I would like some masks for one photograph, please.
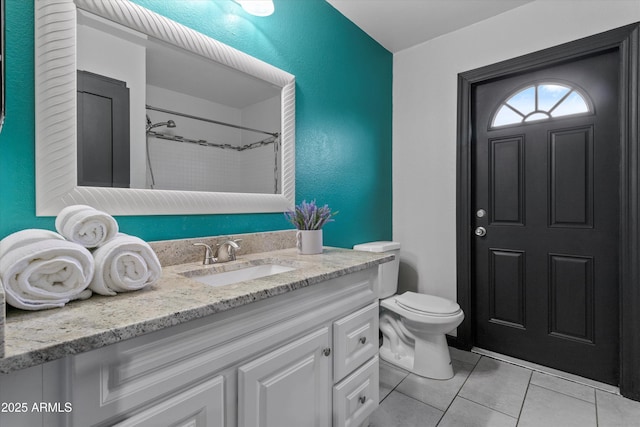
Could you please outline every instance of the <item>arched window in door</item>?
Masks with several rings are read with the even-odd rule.
[[[528,85],[505,100],[498,108],[491,123],[491,128],[550,119],[558,117],[589,113],[593,111],[592,105],[586,96],[580,90],[565,83],[546,82]]]

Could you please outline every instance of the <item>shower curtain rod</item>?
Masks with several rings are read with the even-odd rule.
[[[193,119],[207,122],[239,129],[244,130],[265,134],[275,137],[279,136],[279,132],[269,132],[246,127],[237,125],[214,120],[191,115],[179,112],[169,110],[157,107],[146,105],[146,109],[180,116]]]
[[[152,131],[148,131],[147,134],[160,139],[178,142],[196,144],[202,146],[213,147],[225,149],[231,149],[237,151],[244,151],[248,149],[256,148],[275,143],[278,140],[277,137],[272,136],[259,141],[247,144],[241,146],[237,146],[225,143],[225,144],[216,143],[201,139],[197,140],[183,137],[178,135],[172,135],[160,132]]]

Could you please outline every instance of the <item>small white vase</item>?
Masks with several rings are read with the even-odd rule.
[[[321,228],[320,230],[298,230],[296,235],[297,243],[298,253],[303,254],[321,254],[323,251],[323,236]]]

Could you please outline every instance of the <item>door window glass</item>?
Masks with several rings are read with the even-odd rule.
[[[492,122],[492,128],[526,122],[530,122],[571,115],[587,113],[592,111],[586,97],[577,89],[561,83],[540,83],[527,86],[509,97],[497,110]]]

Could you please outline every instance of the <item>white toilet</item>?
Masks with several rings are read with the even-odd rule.
[[[400,244],[396,242],[382,241],[355,245],[353,249],[361,251],[393,253],[396,260],[379,265],[380,287],[380,309],[379,326],[383,336],[383,343],[380,349],[380,356],[383,360],[412,372],[419,376],[436,379],[448,379],[454,376],[445,334],[455,329],[464,320],[464,313],[456,302],[440,297],[412,292],[407,292],[397,295]]]

